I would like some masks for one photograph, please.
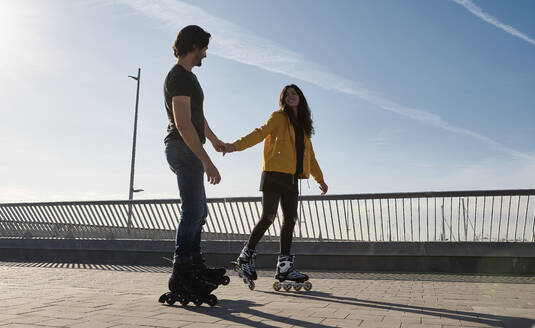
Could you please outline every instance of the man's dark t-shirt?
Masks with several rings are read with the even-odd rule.
[[[172,109],[172,98],[175,96],[186,96],[190,97],[191,115],[191,121],[199,137],[201,144],[205,143],[204,125],[203,102],[204,96],[203,91],[195,75],[178,64],[176,64],[169,72],[164,83],[164,89],[165,105],[169,122],[167,130],[168,134],[164,140],[164,142],[174,139],[182,139],[182,138],[176,127]]]

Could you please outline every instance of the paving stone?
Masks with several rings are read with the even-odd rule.
[[[41,323],[34,323],[37,324],[44,325],[50,327],[71,327],[71,326],[80,322],[79,320],[68,319],[64,319],[60,318],[62,319],[51,319],[44,321]]]
[[[352,328],[357,327],[363,322],[359,320],[341,319],[335,319],[327,318],[320,323],[322,324],[331,327],[335,327]]]
[[[50,317],[36,316],[31,315],[33,316],[16,316],[12,318],[5,320],[5,323],[16,324],[37,324],[45,322],[52,319]]]
[[[7,323],[10,319],[17,318],[18,316],[14,314],[0,314],[0,323]]]
[[[223,328],[227,327],[227,325],[217,324],[199,323],[192,323],[185,326],[183,327],[192,328]]]
[[[369,320],[365,320],[357,327],[362,328],[400,328],[401,326],[401,321],[397,322],[388,322]]]
[[[310,312],[310,316],[317,317],[327,318],[336,319],[344,319],[349,316],[351,312],[346,310],[328,309],[318,309],[311,313]]]
[[[374,327],[420,328],[451,327],[532,327],[535,323],[535,278],[420,274],[344,273],[316,272],[312,273],[314,289],[308,292],[276,292],[271,288],[273,272],[261,273],[255,290],[251,291],[231,272],[231,283],[214,291],[220,301],[215,307],[190,305],[186,306],[159,304],[156,299],[166,291],[170,268],[152,267],[105,266],[66,266],[62,268],[55,264],[26,265],[0,262],[0,327],[43,327],[64,326],[80,328],[89,327],[282,327]],[[38,286],[29,292],[28,285]]]
[[[402,324],[401,328],[442,328],[442,325],[440,324],[419,324],[409,323],[407,324]]]
[[[88,321],[76,323],[68,327],[73,328],[95,328],[96,322],[98,322],[98,327],[101,328],[107,328],[115,326],[117,326],[117,324],[109,322],[108,323],[98,320],[90,320],[92,321]]]

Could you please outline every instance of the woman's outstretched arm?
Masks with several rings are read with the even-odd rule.
[[[253,146],[261,142],[279,126],[283,117],[280,113],[273,113],[270,117],[265,124],[260,127],[255,129],[250,133],[231,144],[226,144],[225,150],[223,155],[228,152],[239,151],[244,150]]]

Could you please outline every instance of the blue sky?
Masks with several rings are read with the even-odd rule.
[[[127,199],[136,82],[126,77],[142,69],[135,186],[145,190],[135,198],[178,198],[176,182],[164,159],[163,142],[167,121],[163,104],[162,85],[166,73],[175,61],[170,47],[179,29],[188,24],[199,24],[213,35],[203,67],[194,69],[205,91],[205,115],[216,135],[230,143],[263,123],[276,107],[282,86],[294,82],[303,89],[312,110],[316,133],[312,140],[331,194],[403,191],[532,188],[535,184],[535,26],[533,1],[299,1],[87,1],[20,1],[0,0],[0,86],[2,93],[0,100],[0,202],[111,199]],[[207,197],[258,196],[262,146],[222,157],[206,145],[223,178],[221,184],[207,187]],[[318,186],[312,179],[302,186],[302,194],[319,194]]]

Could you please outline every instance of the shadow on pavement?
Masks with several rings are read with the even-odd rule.
[[[515,276],[493,275],[459,274],[435,273],[414,273],[392,272],[338,272],[328,271],[306,270],[314,276],[314,279],[341,279],[364,280],[387,280],[410,281],[463,282],[486,283],[535,284],[535,276]],[[134,272],[171,273],[171,266],[124,265],[114,264],[74,263],[48,262],[20,262],[0,261],[0,266],[32,267],[49,268],[82,269]],[[258,272],[258,277],[274,277],[274,270],[259,269]],[[232,276],[237,275],[227,266],[228,274]]]
[[[189,305],[185,306],[177,305],[173,305],[173,307],[179,307],[192,312],[212,316],[239,324],[255,327],[273,328],[280,327],[281,323],[300,327],[317,328],[326,328],[331,326],[313,323],[292,318],[285,317],[274,314],[266,313],[256,309],[264,305],[246,300],[231,300],[219,299],[217,306],[211,308],[203,306],[199,307]],[[260,320],[273,321],[273,324],[263,322]]]
[[[511,317],[488,314],[480,313],[459,311],[420,306],[416,306],[386,302],[367,300],[349,297],[335,296],[329,293],[317,291],[310,291],[305,293],[291,292],[285,292],[285,296],[315,300],[326,301],[336,303],[352,305],[359,307],[382,309],[432,316],[471,322],[491,326],[513,328],[535,328],[535,320],[526,318]],[[263,291],[257,291],[268,294],[281,295],[281,292]]]

